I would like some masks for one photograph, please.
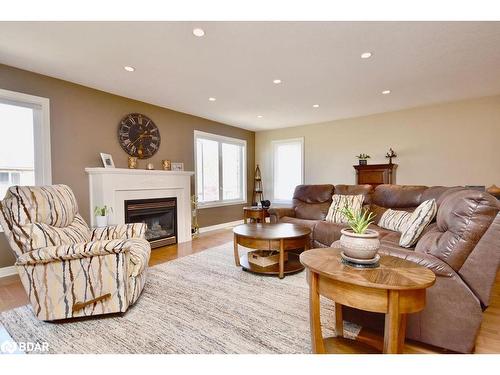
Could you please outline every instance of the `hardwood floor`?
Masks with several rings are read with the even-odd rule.
[[[233,237],[231,228],[201,234],[191,242],[155,249],[152,252],[149,264],[151,266],[196,253],[228,242],[232,242]],[[497,276],[494,288],[492,294],[491,304],[485,312],[479,334],[476,343],[475,353],[500,353],[500,271]],[[0,278],[0,311],[8,310],[28,303],[26,295],[19,278],[16,274],[15,276]],[[424,353],[446,353],[446,351],[416,342],[408,341],[405,344],[404,352],[409,354]],[[363,329],[359,337],[360,340],[371,344],[374,346],[381,346],[381,341],[380,337],[372,332]]]

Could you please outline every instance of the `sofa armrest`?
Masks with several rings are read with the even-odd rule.
[[[269,208],[268,212],[270,216],[270,221],[271,223],[275,223],[279,222],[282,217],[286,216],[291,217],[295,217],[295,209],[292,207],[279,207],[275,208]]]
[[[91,241],[100,240],[126,239],[133,238],[139,238],[144,239],[147,225],[143,223],[131,223],[127,224],[121,224],[117,225],[98,228],[93,229],[91,236]]]
[[[94,241],[86,243],[78,243],[70,245],[63,245],[40,248],[23,254],[16,260],[16,265],[27,265],[40,264],[60,261],[77,259],[121,253],[130,251],[130,241],[123,239],[121,240],[116,240]]]

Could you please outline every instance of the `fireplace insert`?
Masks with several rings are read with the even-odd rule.
[[[146,238],[151,244],[151,248],[155,248],[165,246],[177,243],[177,218],[176,198],[159,198],[151,199],[125,200],[125,223],[147,223]]]

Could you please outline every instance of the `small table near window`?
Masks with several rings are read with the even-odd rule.
[[[266,208],[255,206],[248,206],[243,208],[244,214],[244,223],[247,224],[249,219],[251,220],[255,220],[256,222],[265,223],[265,219],[270,216],[268,212],[268,208]]]

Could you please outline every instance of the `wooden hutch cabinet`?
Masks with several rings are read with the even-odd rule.
[[[382,184],[396,184],[396,174],[397,164],[373,164],[371,165],[355,165],[354,168],[356,169],[357,179],[357,184],[370,184],[374,186]]]

